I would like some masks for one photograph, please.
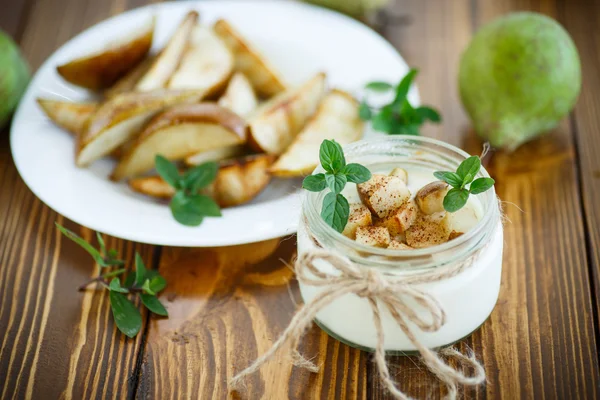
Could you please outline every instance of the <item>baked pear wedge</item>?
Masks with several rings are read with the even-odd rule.
[[[243,74],[238,72],[233,75],[228,84],[225,93],[219,98],[218,103],[219,105],[229,109],[234,112],[243,117],[249,116],[256,108],[258,104],[258,100],[253,88],[247,77]]]
[[[359,140],[362,136],[364,127],[362,121],[359,117],[358,110],[359,103],[348,93],[340,90],[333,90],[324,97],[315,114],[286,150],[269,170],[275,175],[290,177],[301,176],[309,174],[315,169],[319,162],[319,148],[324,139],[334,140],[343,145]]]
[[[73,102],[50,99],[38,98],[37,101],[40,106],[47,116],[58,126],[75,135],[81,133],[84,129],[88,120],[98,108],[98,104],[93,102],[85,103]]]
[[[109,87],[140,63],[146,56],[152,45],[155,23],[155,18],[153,17],[133,32],[129,33],[119,40],[110,44],[103,50],[71,61],[57,67],[57,71],[64,79],[73,84],[92,90],[99,90]]]
[[[234,58],[232,53],[224,43],[214,32],[210,27],[197,24],[192,31],[189,41],[187,49],[183,55],[180,64],[169,80],[167,87],[174,89],[189,89],[204,90],[207,97],[222,92],[233,72],[234,64]]]
[[[189,156],[185,158],[185,164],[189,166],[195,166],[206,162],[213,161],[222,161],[224,160],[242,156],[249,153],[245,145],[233,145],[232,146],[224,147],[206,151],[200,152]]]
[[[214,30],[225,42],[235,56],[235,70],[244,73],[248,78],[259,95],[267,98],[284,91],[286,87],[279,75],[266,59],[247,41],[242,36],[238,31],[226,21],[222,19],[214,23]]]
[[[274,159],[271,155],[260,154],[247,156],[233,160],[222,162],[215,180],[206,190],[205,194],[209,195],[222,207],[231,207],[245,203],[256,197],[268,184],[271,178],[268,169]],[[135,191],[150,196],[160,198],[171,198],[175,193],[174,189],[159,176],[134,178],[129,181],[129,186]]]
[[[132,92],[121,94],[104,102],[88,120],[87,125],[82,134],[78,136],[76,163],[79,167],[83,167],[108,154],[138,134],[144,125],[151,119],[154,114],[171,105],[184,102],[195,102],[201,99],[203,93],[187,90],[169,90],[161,89],[150,92]]]
[[[185,52],[187,50],[190,37],[199,17],[197,12],[191,11],[186,15],[165,47],[156,57],[150,67],[137,83],[135,89],[138,91],[150,91],[165,87],[168,81],[178,67]]]
[[[140,175],[154,168],[155,155],[160,154],[171,160],[179,160],[197,152],[246,143],[248,127],[245,121],[236,114],[213,103],[199,103],[174,106],[169,108],[157,115],[148,123],[140,134],[131,148],[123,156],[113,172],[111,179],[118,181]]]
[[[249,118],[250,130],[251,134],[249,144],[255,151],[278,155],[282,154],[293,141],[317,108],[325,92],[326,78],[325,73],[319,73],[299,87],[288,90],[276,96],[259,107]]]
[[[148,71],[153,64],[156,57],[156,55],[149,55],[141,62],[113,85],[106,89],[103,93],[106,98],[111,98],[123,93],[135,91],[136,86],[139,81]]]

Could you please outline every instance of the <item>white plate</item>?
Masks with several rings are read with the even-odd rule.
[[[203,1],[159,4],[133,10],[107,20],[81,33],[56,51],[41,67],[32,81],[14,117],[11,132],[11,147],[16,166],[27,185],[48,206],[79,224],[116,237],[150,244],[184,246],[222,246],[253,242],[295,233],[300,212],[299,180],[274,180],[264,192],[249,204],[224,210],[222,218],[208,218],[198,227],[185,227],[174,221],[166,205],[134,193],[124,184],[117,184],[106,179],[114,164],[112,160],[100,160],[87,169],[77,169],[74,164],[74,146],[72,136],[51,124],[34,101],[36,97],[52,97],[78,101],[89,99],[89,93],[65,82],[55,73],[55,66],[89,52],[141,23],[152,13],[158,16],[154,45],[155,50],[161,48],[187,11],[197,9],[203,22],[210,23],[219,18],[226,18],[267,56],[291,84],[299,83],[319,71],[327,71],[329,84],[358,94],[365,82],[376,79],[396,81],[408,71],[407,65],[393,47],[369,28],[347,17],[321,8],[293,2]],[[412,102],[418,102],[418,94],[414,89],[410,95]]]

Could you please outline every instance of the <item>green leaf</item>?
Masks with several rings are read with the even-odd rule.
[[[341,193],[345,186],[347,182],[346,174],[341,173],[333,174],[327,173],[325,177],[327,184],[331,191],[335,193]]]
[[[424,120],[426,119],[431,121],[437,123],[441,122],[441,117],[439,113],[435,110],[434,109],[429,107],[423,106],[424,107],[419,107],[414,111]]]
[[[463,161],[459,166],[456,172],[459,175],[463,181],[463,185],[471,182],[478,172],[481,166],[481,162],[478,156],[471,156]]]
[[[142,285],[141,288],[148,294],[152,295],[156,295],[156,293],[151,289],[150,284],[150,280],[146,279]]]
[[[367,121],[371,119],[373,114],[370,107],[369,107],[367,103],[363,101],[363,102],[360,103],[358,113],[359,111],[359,118],[364,121]]]
[[[347,181],[359,184],[368,181],[371,177],[371,172],[365,167],[359,164],[355,163],[351,163],[346,165],[342,171],[342,173],[346,175]]]
[[[443,203],[444,209],[449,212],[455,212],[462,208],[466,203],[469,196],[469,192],[465,189],[454,188],[450,189],[444,198]]]
[[[404,124],[398,121],[394,121],[388,133],[393,134],[391,135],[398,134],[418,136],[420,134],[419,130],[420,126],[419,124]]]
[[[118,251],[115,249],[111,249],[108,251],[108,255],[110,259],[115,260],[118,255]]]
[[[123,288],[121,287],[119,278],[115,277],[111,280],[111,281],[108,287],[110,291],[112,291],[122,293],[127,293],[129,292],[127,288]]]
[[[177,189],[181,189],[180,175],[177,166],[173,163],[164,157],[160,155],[155,155],[155,168],[157,172],[163,179],[166,182],[171,186]]]
[[[108,278],[120,275],[127,271],[128,270],[124,268],[122,269],[118,269],[107,273],[102,275],[104,278]]]
[[[89,253],[100,266],[107,266],[104,261],[102,256],[98,250],[94,248],[91,244],[86,241],[73,232],[64,227],[57,223],[55,223],[56,226],[65,236],[73,241],[80,246]]]
[[[135,264],[136,268],[135,273],[135,285],[139,287],[143,284],[145,279],[146,279],[146,268],[142,258],[141,257],[138,252],[136,252],[135,257]]]
[[[133,287],[133,286],[135,283],[135,272],[130,272],[125,279],[124,283],[124,287],[129,288]]]
[[[325,197],[323,201],[323,206],[321,212],[321,216],[325,222],[337,231],[341,233],[344,229],[347,223],[349,215],[349,203],[343,195],[330,192]]]
[[[140,330],[142,325],[142,317],[137,307],[129,301],[124,294],[114,291],[110,291],[109,294],[110,302],[113,315],[117,327],[122,333],[131,338],[135,337]]]
[[[490,189],[495,183],[494,179],[490,178],[478,178],[471,183],[470,188],[470,192],[473,194],[478,194],[486,191]]]
[[[310,175],[305,177],[302,184],[302,187],[307,190],[314,192],[319,192],[323,190],[327,187],[327,183],[325,179],[325,175],[322,173],[318,173],[320,174]]]
[[[156,296],[141,293],[140,296],[142,302],[146,308],[155,314],[163,316],[168,316],[168,312]]]
[[[105,243],[101,234],[102,233],[96,232],[97,239],[100,247],[100,252],[104,258],[105,256],[106,258],[107,254]]]
[[[166,286],[166,282],[165,278],[158,274],[154,275],[151,279],[150,277],[149,287],[153,292],[158,293],[163,290]]]
[[[184,188],[195,194],[201,189],[207,186],[215,180],[218,172],[218,164],[215,162],[208,162],[197,166],[185,172],[183,179],[183,184]]]
[[[385,92],[390,90],[393,89],[393,85],[389,83],[381,81],[374,81],[369,83],[364,87],[368,90],[374,91],[377,92]]]
[[[345,160],[343,152],[340,145],[336,142],[331,140],[324,140],[320,147],[320,160],[321,164],[326,171],[331,173],[335,173],[345,166]]]
[[[394,119],[392,107],[389,105],[380,109],[380,111],[373,117],[372,122],[372,128],[377,131],[389,133],[392,129],[394,123]]]
[[[175,219],[180,223],[187,226],[196,226],[200,225],[205,217],[216,217],[221,216],[220,208],[218,206],[210,197],[202,195],[187,195],[182,191],[178,191],[173,197],[170,203],[171,212]]]
[[[463,181],[459,175],[453,172],[443,171],[436,171],[435,173],[434,171],[434,176],[438,179],[447,183],[454,187],[460,188],[462,185]]]
[[[398,85],[396,89],[396,95],[394,103],[401,104],[405,100],[407,96],[413,81],[418,72],[419,71],[415,69],[411,69],[404,77]]]

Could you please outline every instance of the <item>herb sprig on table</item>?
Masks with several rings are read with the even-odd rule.
[[[180,223],[187,226],[197,226],[201,224],[205,217],[221,217],[221,212],[220,207],[211,197],[201,194],[202,190],[212,183],[216,178],[218,170],[218,165],[214,162],[209,162],[199,165],[182,173],[181,174],[176,165],[161,155],[155,156],[155,167],[158,173],[163,179],[167,183],[175,189],[175,194],[171,200],[170,205],[171,212],[174,218]]]
[[[117,328],[128,337],[135,337],[140,331],[142,324],[142,319],[140,311],[137,306],[132,303],[130,297],[139,297],[142,303],[150,312],[162,316],[168,316],[168,312],[156,295],[166,287],[166,280],[156,271],[147,269],[139,253],[135,253],[135,271],[128,267],[113,269],[125,265],[124,261],[118,258],[118,253],[115,249],[107,250],[101,234],[97,232],[97,239],[100,247],[98,250],[78,235],[57,223],[57,228],[67,237],[86,250],[101,268],[106,270],[78,288],[83,290],[92,283],[100,283],[109,293],[110,305]]]
[[[305,189],[314,192],[319,192],[329,188],[330,192],[324,198],[321,212],[321,216],[325,222],[339,232],[343,231],[349,216],[349,204],[346,198],[341,194],[347,182],[351,182],[359,184],[365,182],[371,178],[371,173],[367,168],[359,164],[354,163],[346,164],[344,153],[339,143],[332,140],[324,140],[320,147],[320,162],[323,168],[326,172],[308,176],[304,180],[302,186]]]
[[[438,171],[434,172],[434,177],[447,183],[452,187],[445,196],[443,202],[444,209],[449,212],[456,212],[466,204],[470,194],[477,194],[482,193],[490,189],[495,183],[494,179],[490,178],[482,178],[474,179],[481,167],[481,160],[479,156],[471,156],[463,161],[459,166],[455,172],[443,171]]]
[[[359,106],[359,115],[362,120],[371,121],[374,130],[384,132],[390,134],[396,134],[419,135],[420,127],[428,120],[435,123],[441,123],[441,118],[438,112],[431,107],[423,106],[415,108],[410,104],[407,96],[412,83],[418,71],[412,68],[396,87],[386,82],[376,81],[368,83],[364,88],[369,92],[374,92],[385,93],[393,90],[395,93],[394,99],[388,104],[380,108],[375,107],[369,104],[367,95]]]

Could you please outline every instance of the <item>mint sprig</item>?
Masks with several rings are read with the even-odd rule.
[[[469,195],[482,193],[490,189],[495,183],[494,179],[490,178],[482,178],[474,179],[481,167],[481,159],[477,156],[471,156],[463,161],[459,166],[455,172],[443,171],[438,171],[434,172],[434,176],[438,179],[447,183],[452,187],[445,196],[443,202],[444,209],[449,212],[455,212],[462,208],[467,203]]]
[[[359,164],[353,163],[347,164],[341,145],[333,140],[325,140],[321,143],[319,156],[321,165],[326,172],[308,176],[304,179],[302,187],[307,190],[314,192],[320,192],[329,187],[330,192],[324,197],[321,213],[321,217],[326,223],[337,231],[341,233],[344,229],[347,223],[349,215],[349,204],[346,198],[341,194],[347,182],[358,183],[363,183],[371,178],[371,173],[367,168]]]
[[[384,93],[393,90],[395,91],[394,99],[388,104],[379,108],[369,105],[367,95],[359,107],[359,117],[363,120],[372,122],[372,126],[374,130],[384,132],[390,134],[396,134],[419,135],[420,128],[427,120],[436,123],[441,122],[440,114],[433,108],[425,106],[414,108],[410,103],[407,97],[412,83],[418,72],[416,69],[411,69],[403,79],[395,86],[386,82],[376,81],[368,83],[365,87],[366,91]]]
[[[81,291],[93,283],[100,283],[102,287],[108,290],[111,309],[116,326],[125,335],[132,338],[138,334],[142,326],[142,317],[139,309],[129,298],[138,296],[143,304],[152,313],[163,316],[168,316],[168,312],[157,297],[158,293],[166,287],[166,280],[156,271],[147,269],[140,255],[136,251],[135,258],[135,271],[128,268],[120,268],[98,275],[79,287]],[[100,249],[99,250],[73,232],[56,223],[57,229],[67,237],[86,250],[101,267],[121,266],[125,265],[125,261],[118,258],[118,252],[113,249],[107,251],[102,235],[97,232],[97,237]]]
[[[197,226],[201,224],[205,217],[221,217],[221,212],[219,206],[211,197],[201,194],[202,190],[212,183],[216,178],[218,170],[218,165],[214,162],[208,162],[197,166],[181,174],[176,165],[161,155],[155,156],[155,167],[158,173],[163,179],[167,183],[175,189],[175,194],[172,198],[170,204],[170,210],[175,220],[184,225],[189,226]]]

